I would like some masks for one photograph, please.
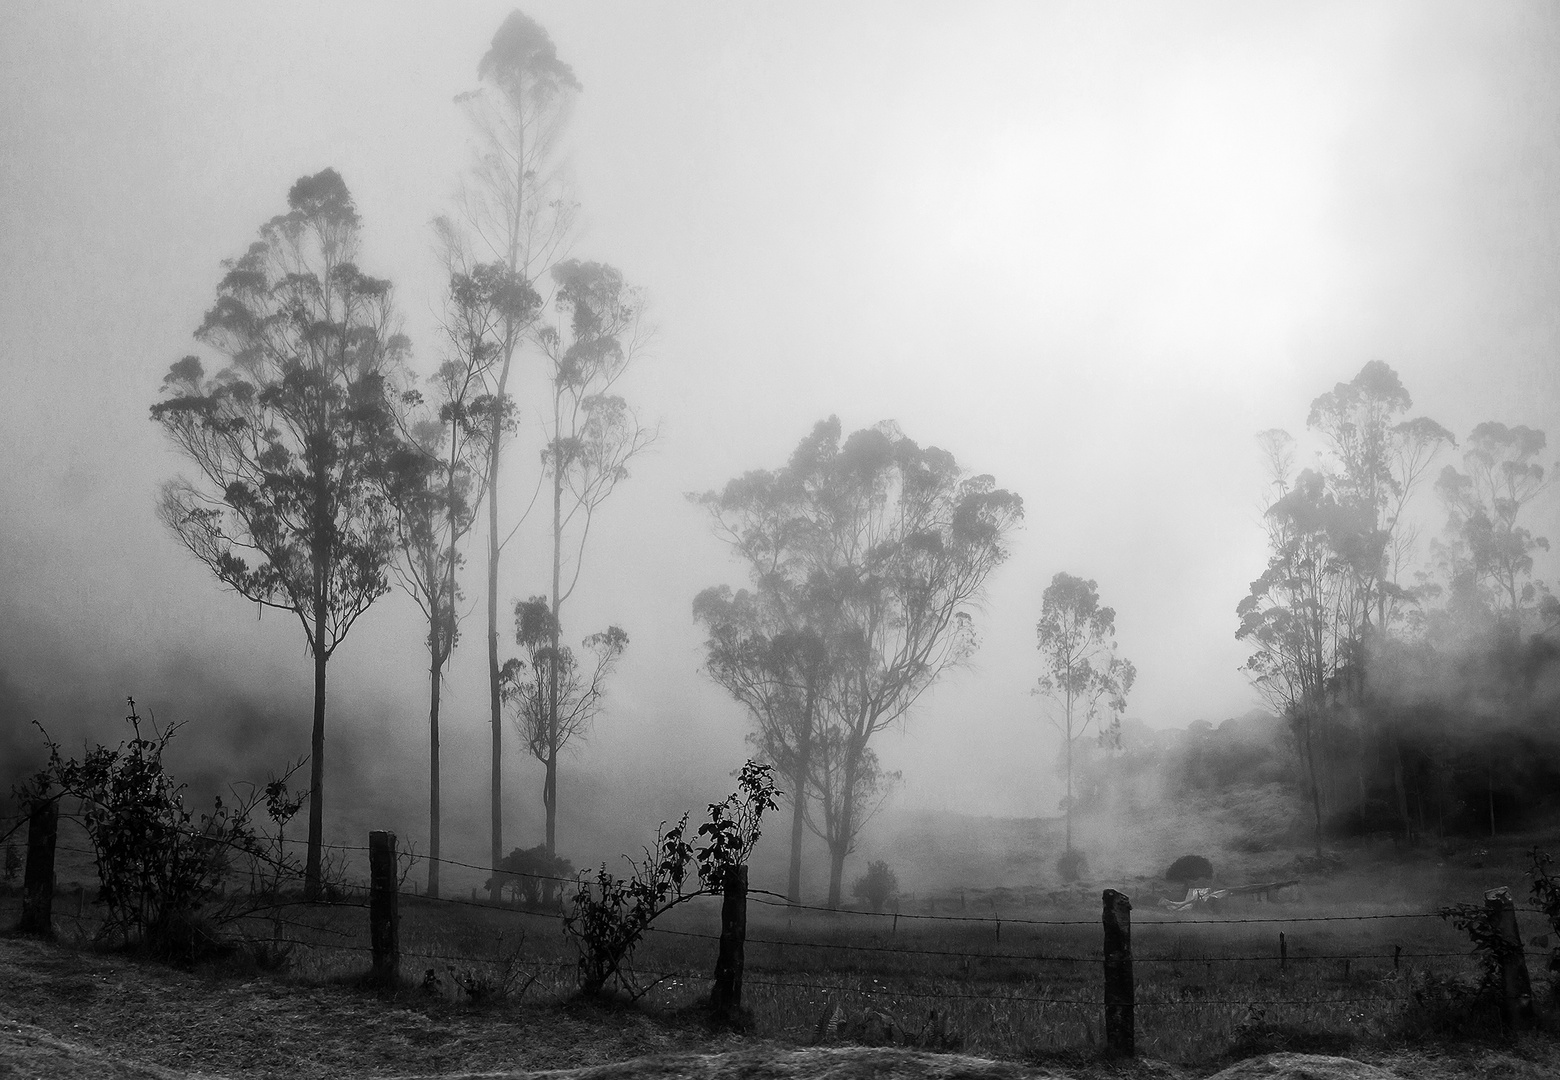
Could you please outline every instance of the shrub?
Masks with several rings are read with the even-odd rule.
[[[497,874],[487,880],[484,887],[491,893],[497,883],[500,895],[507,889],[512,901],[528,908],[534,908],[548,904],[560,893],[563,880],[573,874],[574,866],[559,855],[548,856],[545,845],[540,844],[530,849],[516,848],[500,861]]]
[[[1186,883],[1197,880],[1207,879],[1213,877],[1213,869],[1209,860],[1202,856],[1186,855],[1176,860],[1166,872],[1165,877],[1170,881]]]
[[[1079,849],[1068,849],[1058,858],[1056,866],[1058,874],[1062,881],[1068,883],[1078,882],[1086,873],[1088,868],[1086,856]]]
[[[897,894],[898,884],[896,875],[886,862],[880,860],[871,862],[866,873],[855,880],[852,889],[852,895],[868,904],[873,912],[881,912],[890,898]]]
[[[576,945],[582,992],[598,994],[612,981],[637,1000],[648,988],[640,989],[632,969],[633,953],[652,922],[664,912],[699,895],[723,892],[728,873],[745,864],[759,836],[762,814],[777,807],[771,767],[749,760],[738,773],[738,790],[721,803],[709,805],[709,819],[696,830],[703,846],[687,840],[687,813],[669,830],[663,821],[653,848],[647,848],[641,864],[629,859],[631,871],[627,878],[617,878],[602,864],[594,879],[581,879],[564,920],[564,929]]]
[[[92,847],[100,882],[97,900],[108,909],[99,938],[118,938],[122,943],[181,960],[191,960],[220,947],[213,925],[237,915],[237,899],[210,912],[235,859],[248,858],[253,876],[256,862],[271,863],[277,881],[287,865],[251,827],[250,813],[260,794],[228,804],[217,796],[212,811],[197,820],[184,804],[184,785],[176,783],[161,759],[178,726],[145,734],[133,700],[129,698],[132,739],[111,750],[100,743],[80,760],[61,758],[58,745],[44,736],[50,753],[47,765],[20,789],[25,801],[72,797],[80,800],[82,821]],[[274,819],[302,802],[288,797],[285,776],[266,787],[265,802]]]
[[[1397,1036],[1413,1041],[1438,1040],[1448,1041],[1487,1038],[1499,1030],[1499,1001],[1493,987],[1484,979],[1473,979],[1427,971],[1415,974],[1412,986],[1411,1001],[1402,1011],[1397,1020]]]
[[[1526,873],[1530,880],[1530,900],[1545,916],[1549,923],[1551,934],[1560,939],[1560,879],[1550,869],[1552,859],[1550,855],[1535,847],[1529,851],[1530,865]],[[1560,1003],[1560,941],[1551,951],[1547,967],[1547,971],[1552,999]]]

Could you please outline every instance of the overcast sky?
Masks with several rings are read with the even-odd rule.
[[[1091,3],[527,3],[584,84],[567,147],[581,219],[573,254],[612,262],[650,295],[660,337],[624,390],[664,436],[604,511],[567,629],[579,635],[618,622],[632,641],[593,739],[564,769],[563,840],[569,848],[569,785],[671,793],[671,805],[715,793],[742,758],[743,715],[699,674],[700,640],[688,604],[704,585],[743,579],[682,493],[710,489],[747,469],[778,466],[818,419],[837,413],[848,431],[887,419],[1024,497],[1028,517],[977,621],[984,644],[879,750],[906,778],[897,805],[1004,814],[1054,813],[1053,742],[1033,696],[1040,591],[1059,569],[1096,580],[1139,676],[1127,712],[1158,727],[1241,714],[1258,703],[1243,677],[1233,609],[1264,565],[1257,431],[1280,426],[1302,435],[1309,401],[1377,357],[1394,366],[1423,412],[1462,436],[1486,418],[1555,430],[1560,384],[1560,8],[1550,3]],[[241,253],[298,176],[332,166],[346,179],[365,221],[364,270],[393,280],[422,371],[438,361],[432,318],[442,285],[427,222],[448,207],[470,153],[456,95],[475,86],[476,64],[511,4],[39,4],[0,0],[0,674],[37,710],[62,700],[108,727],[124,694],[156,698],[210,747],[233,745],[261,772],[290,748],[255,727],[291,732],[304,751],[312,677],[297,624],[225,594],[154,519],[157,484],[185,468],[146,414],[169,363],[186,353],[227,258]],[[426,771],[423,629],[398,594],[378,602],[332,661],[329,768],[389,784],[415,807]],[[487,760],[480,610],[452,670],[445,723],[446,798],[480,808]],[[505,598],[542,591],[541,548],[526,533],[502,569]],[[538,821],[537,766],[511,762],[514,830]],[[529,449],[512,457],[510,507],[534,482]],[[482,552],[472,551],[468,595],[480,594]],[[1560,535],[1551,502],[1536,531]]]

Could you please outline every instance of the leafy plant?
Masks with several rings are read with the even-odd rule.
[[[43,733],[50,753],[47,765],[22,788],[27,800],[70,797],[80,800],[80,814],[93,849],[100,885],[97,901],[108,909],[100,936],[186,960],[217,945],[209,925],[237,915],[238,896],[210,912],[236,859],[250,859],[252,876],[257,864],[270,867],[277,883],[288,866],[280,854],[280,826],[275,844],[255,831],[250,814],[261,798],[259,791],[228,804],[218,795],[210,812],[196,817],[184,804],[185,785],[176,783],[163,764],[163,755],[179,725],[145,733],[133,699],[129,699],[132,739],[112,749],[99,744],[80,760],[61,758],[58,745]],[[288,796],[285,777],[266,786],[265,804],[272,815],[295,813],[302,800]]]
[[[853,882],[852,895],[856,898],[867,902],[874,912],[881,912],[888,900],[898,892],[897,876],[884,860],[869,862],[868,871]]]
[[[1560,879],[1550,868],[1554,859],[1548,854],[1535,847],[1529,851],[1530,865],[1526,873],[1530,880],[1530,899],[1543,912],[1548,920],[1553,933],[1560,934]]]
[[[1462,903],[1441,908],[1437,914],[1451,922],[1454,927],[1468,935],[1473,945],[1474,954],[1480,966],[1481,974],[1477,992],[1482,996],[1495,997],[1500,981],[1500,966],[1503,959],[1508,959],[1514,951],[1520,952],[1520,946],[1514,946],[1501,935],[1493,910],[1484,905]]]
[[[1550,870],[1553,860],[1549,854],[1535,847],[1529,852],[1530,866],[1526,873],[1530,880],[1530,897],[1534,905],[1542,911],[1548,920],[1552,934],[1560,939],[1560,879]],[[1560,943],[1556,943],[1551,953],[1548,965],[1548,972],[1552,997],[1560,1001]]]
[[[738,773],[738,790],[721,803],[709,804],[709,820],[698,827],[695,840],[689,840],[687,812],[669,829],[663,821],[652,848],[646,848],[642,863],[629,859],[631,871],[627,879],[614,876],[603,863],[592,879],[581,879],[563,922],[578,951],[581,989],[588,994],[600,993],[612,982],[637,1000],[649,987],[640,988],[632,968],[633,953],[653,921],[668,910],[698,896],[722,892],[730,872],[745,864],[760,836],[762,815],[777,806],[772,767],[749,760]]]

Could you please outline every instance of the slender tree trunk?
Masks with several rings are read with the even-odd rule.
[[[830,874],[827,905],[830,909],[838,909],[841,904],[843,868],[850,847],[849,833],[851,813],[848,805],[842,809],[838,831],[829,840],[830,858]]]
[[[505,391],[519,330],[506,318],[504,347],[505,352],[493,405],[487,488],[489,518],[488,613],[489,698],[491,722],[491,790],[490,863],[493,871],[491,897],[494,901],[500,900],[499,869],[503,850],[502,807],[502,724],[500,674],[498,651],[498,571],[500,552],[498,516],[498,488]],[[519,244],[525,175],[523,110],[520,85],[514,87],[516,114],[518,118],[514,215],[510,223],[508,270],[519,272]]]
[[[561,613],[562,478],[561,419],[557,388],[555,383],[554,396],[553,457],[552,584],[551,658],[549,663],[548,750],[544,796],[546,815],[546,850],[549,857],[555,856],[557,789],[557,763],[559,744],[559,716]]]
[[[311,740],[311,775],[309,799],[309,819],[305,877],[305,900],[311,903],[319,899],[321,890],[323,827],[323,772],[326,690],[326,668],[328,657],[322,646],[318,644],[318,636],[323,625],[323,604],[316,604],[315,686],[313,722]]]
[[[1072,785],[1073,747],[1073,741],[1070,722],[1069,731],[1067,738],[1065,750],[1066,772],[1066,807],[1064,817],[1064,823],[1065,839],[1064,850],[1071,853],[1072,847],[1073,789]]]
[[[1407,793],[1403,757],[1400,741],[1395,730],[1390,735],[1391,751],[1393,755],[1393,776],[1400,817],[1403,827],[1405,840],[1413,840],[1415,833]]]
[[[545,773],[543,794],[546,817],[546,849],[550,857],[556,852],[557,750],[549,746],[547,759],[545,763]]]
[[[1487,758],[1487,794],[1488,812],[1491,840],[1496,838],[1496,829],[1495,806],[1493,798],[1493,765]]]
[[[430,781],[429,792],[430,840],[427,885],[427,895],[436,898],[440,895],[440,757],[439,724],[442,660],[439,644],[441,629],[439,625],[438,607],[436,602],[432,607],[433,613],[430,617],[431,630],[430,667],[430,712],[429,717],[430,751]]]
[[[1067,671],[1068,686],[1066,695],[1065,734],[1066,744],[1064,748],[1066,779],[1066,797],[1064,817],[1065,852],[1072,852],[1072,819],[1073,805],[1072,788],[1073,766],[1072,756],[1073,744],[1073,712],[1071,682],[1071,665]]]
[[[1314,743],[1310,726],[1311,722],[1308,718],[1305,740],[1307,765],[1309,774],[1314,818],[1314,851],[1319,859],[1322,855],[1322,842],[1323,838],[1321,796],[1316,765]]]
[[[491,750],[490,861],[493,872],[491,896],[496,902],[500,891],[498,871],[502,856],[502,726],[498,648],[498,573],[500,546],[498,531],[498,486],[504,386],[509,371],[506,359],[493,409],[487,488],[489,528],[487,591],[489,691],[491,726]]]
[[[830,857],[830,877],[827,905],[832,909],[836,909],[841,905],[843,868],[851,846],[855,824],[853,818],[855,788],[858,782],[858,755],[850,751],[844,764],[841,787],[841,805],[835,829],[829,839]]]
[[[814,678],[809,678],[804,717],[804,729],[799,740],[796,774],[794,778],[789,870],[787,893],[788,902],[794,905],[800,903],[802,842],[805,820],[807,777],[809,772],[812,741],[814,698]]]

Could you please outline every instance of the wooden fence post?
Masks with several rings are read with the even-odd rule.
[[[711,998],[712,1010],[721,1018],[734,1020],[741,1006],[749,867],[742,865],[728,869],[724,883],[720,940]]]
[[[1108,889],[1103,892],[1104,969],[1105,1029],[1107,1047],[1114,1053],[1130,1056],[1135,1055],[1134,1012],[1134,990],[1130,936],[1130,898],[1116,890]]]
[[[399,971],[398,913],[396,837],[393,832],[376,830],[369,833],[370,885],[370,926],[374,979],[388,984],[396,981]]]
[[[1502,887],[1486,892],[1485,899],[1489,921],[1499,940],[1496,956],[1500,970],[1502,989],[1501,1014],[1503,1027],[1509,1030],[1531,1027],[1535,1019],[1530,979],[1520,938],[1513,899],[1508,888]]]
[[[17,928],[19,932],[50,938],[54,936],[52,920],[52,903],[55,885],[54,867],[59,808],[58,798],[36,800],[31,804],[28,831],[28,845],[24,878],[22,913]]]

